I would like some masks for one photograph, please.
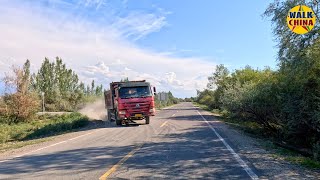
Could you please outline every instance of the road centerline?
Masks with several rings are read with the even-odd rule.
[[[219,139],[225,146],[230,152],[234,157],[240,165],[246,172],[250,177],[252,180],[256,180],[260,179],[258,177],[252,170],[241,158],[231,147],[221,136],[215,129],[204,117],[197,109],[197,112],[208,125],[210,129],[214,132]]]
[[[162,123],[161,127],[160,125],[161,128],[167,124],[168,122],[169,121],[164,121],[166,122]]]
[[[123,164],[138,151],[140,150],[143,145],[144,144],[139,144],[141,145],[138,145],[131,151],[125,156],[116,164],[111,167],[113,168],[111,168],[104,174],[98,179],[101,180],[105,180],[114,172]]]

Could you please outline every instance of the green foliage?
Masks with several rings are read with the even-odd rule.
[[[202,104],[206,105],[212,109],[215,109],[213,108],[217,107],[217,103],[215,103],[219,100],[216,99],[215,92],[216,92],[218,91],[214,91],[206,89],[202,92],[198,92],[198,96],[197,98],[199,103]]]
[[[295,6],[300,5],[306,5],[310,7],[315,13],[319,20],[319,6],[318,1],[312,0],[276,0],[268,6],[264,14],[266,17],[270,17],[273,24],[273,31],[275,35],[278,42],[279,51],[278,52],[278,56],[279,62],[281,67],[285,67],[293,63],[297,63],[301,62],[300,57],[305,54],[304,49],[308,48],[309,46],[313,44],[315,37],[317,37],[320,29],[319,23],[316,23],[314,28],[309,32],[303,35],[296,34],[291,31],[287,26],[286,16],[289,10]]]
[[[258,123],[263,127],[263,131],[279,141],[285,141],[295,146],[312,149],[315,159],[319,159],[319,152],[320,130],[320,100],[320,57],[320,39],[313,41],[313,45],[305,49],[306,53],[301,58],[301,63],[288,64],[284,68],[282,65],[278,71],[273,71],[268,68],[261,70],[255,70],[247,66],[248,67],[236,71],[227,76],[216,76],[219,80],[215,90],[205,90],[198,93],[197,102],[206,105],[212,109],[217,107],[221,110],[225,112],[224,114],[242,121],[250,121]]]
[[[125,78],[120,80],[120,82],[129,82],[129,78],[127,77]]]
[[[5,94],[1,99],[0,104],[0,121],[7,123],[14,123],[18,122],[27,121],[34,116],[38,109],[39,105],[39,101],[37,95],[29,90],[30,78],[30,63],[27,59],[27,61],[22,69],[21,68],[13,67],[12,71],[13,75],[7,74],[6,77],[2,80],[4,80],[7,92]],[[10,92],[11,89],[14,92]]]
[[[230,74],[228,70],[222,65],[217,66],[216,71],[209,79],[208,87],[215,90],[211,91],[207,90],[198,93],[197,102],[202,103],[212,108],[218,108],[229,116],[234,117],[241,121],[252,121],[257,123],[263,127],[264,133],[268,134],[274,139],[281,142],[284,141],[294,146],[311,150],[314,158],[319,160],[320,154],[320,47],[320,39],[318,35],[320,31],[319,22],[312,31],[304,35],[298,35],[291,32],[287,26],[285,18],[289,9],[297,5],[306,4],[315,10],[316,15],[319,15],[319,6],[317,1],[303,1],[299,0],[289,1],[279,1],[277,0],[269,6],[264,15],[270,17],[274,25],[274,33],[277,39],[279,48],[278,56],[279,64],[279,70],[273,71],[268,68],[261,70],[255,70],[248,66],[243,69],[236,70]]]
[[[318,53],[320,52],[314,49],[320,48],[320,44],[317,40],[312,47],[312,51],[308,50],[309,58],[305,57],[301,66],[293,68],[291,73],[285,73],[281,71],[273,71],[268,68],[261,70],[255,70],[249,67],[243,69],[237,70],[229,75],[222,78],[223,83],[220,83],[215,90],[206,90],[198,92],[197,101],[198,103],[206,105],[210,110],[215,109],[217,104],[220,111],[224,112],[224,115],[243,122],[239,124],[257,123],[263,128],[261,133],[267,134],[278,141],[284,141],[301,148],[308,148],[312,150],[315,158],[319,159],[319,146],[314,144],[319,144],[319,136],[320,94],[320,81],[319,77],[320,73],[320,61]]]
[[[164,107],[173,105],[178,103],[181,102],[179,98],[174,97],[172,93],[169,90],[168,95],[168,100],[166,101],[160,101],[158,95],[155,96],[155,104],[156,108],[159,108],[160,109]]]
[[[61,58],[57,57],[55,62],[49,62],[51,61],[46,57],[38,72],[32,75],[31,89],[39,94],[44,93],[44,97],[46,110],[51,111],[73,111],[78,108],[80,104],[85,102],[86,98],[90,96],[102,96],[103,89],[102,85],[96,87],[94,79],[92,80],[91,85],[86,87],[84,83],[80,82],[77,74],[71,69],[67,69]]]
[[[27,123],[23,122],[9,125],[7,124],[0,124],[0,143],[4,143],[14,141],[21,141],[50,136],[82,127],[88,124],[88,118],[78,113],[71,113],[71,114],[59,116],[39,116],[38,119],[32,121]]]

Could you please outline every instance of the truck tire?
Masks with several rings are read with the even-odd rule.
[[[120,126],[121,124],[122,126],[121,120],[116,119],[118,120],[116,120],[116,125]]]
[[[145,117],[146,124],[149,124],[150,122],[150,117],[148,116]]]
[[[110,117],[112,117],[111,114],[112,113],[109,109],[107,112],[107,116],[108,120],[107,118],[108,121],[112,121],[114,120]]]

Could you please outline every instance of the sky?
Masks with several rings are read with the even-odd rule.
[[[232,70],[250,65],[255,68],[276,67],[276,45],[272,31],[270,20],[261,16],[271,1],[220,1],[204,0],[200,1],[192,0],[179,1],[175,0],[36,0],[0,0],[0,78],[14,65],[22,66],[26,59],[31,59],[31,69],[34,73],[40,66],[45,56],[54,61],[56,56],[61,57],[68,67],[76,71],[82,81],[88,83],[93,80],[107,87],[109,83],[127,77],[131,80],[145,79],[157,87],[158,91],[171,91],[176,97],[188,97],[196,95],[196,89],[203,90],[206,86],[208,76],[213,73],[217,64],[223,64]],[[0,91],[4,89],[0,83]]]

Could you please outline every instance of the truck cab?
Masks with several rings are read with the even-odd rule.
[[[124,125],[135,120],[145,120],[146,124],[150,124],[150,117],[155,115],[155,109],[154,96],[156,92],[155,87],[152,87],[149,82],[144,80],[140,81],[115,82],[110,83],[110,90],[105,91],[105,103],[108,115],[108,119],[111,121],[116,121],[116,125]]]

